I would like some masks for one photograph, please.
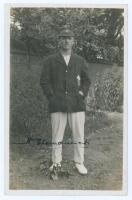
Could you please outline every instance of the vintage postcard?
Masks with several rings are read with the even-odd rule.
[[[6,194],[23,195],[29,194],[36,195],[127,195],[127,13],[127,5],[119,4],[92,4],[88,5],[74,4],[25,4],[5,4],[5,98],[6,102],[5,111],[5,146],[6,154],[5,158],[6,174]]]

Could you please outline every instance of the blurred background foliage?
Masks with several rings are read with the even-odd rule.
[[[34,54],[40,56],[44,56],[57,50],[57,36],[61,29],[66,25],[73,30],[76,36],[76,40],[75,51],[79,54],[85,57],[88,62],[107,63],[111,64],[111,63],[115,62],[122,66],[123,62],[123,28],[124,22],[123,13],[123,9],[113,9],[87,8],[11,8],[11,49],[14,50],[18,49],[25,51],[27,55]]]
[[[57,35],[63,27],[67,26],[73,30],[76,36],[76,42],[74,47],[74,51],[85,58],[89,64],[89,76],[92,83],[86,101],[87,110],[86,115],[86,126],[85,131],[90,133],[100,127],[107,126],[108,122],[105,112],[112,112],[114,111],[123,112],[123,87],[124,39],[123,33],[124,23],[123,9],[81,8],[44,8],[11,8],[10,13],[11,18],[10,31],[10,48],[11,52],[10,63],[10,125],[10,139],[14,142],[26,142],[28,137],[37,137],[47,139],[49,140],[51,136],[51,131],[50,116],[48,112],[48,104],[47,100],[43,94],[39,84],[40,82],[40,75],[43,63],[43,58],[48,55],[56,52],[58,41]],[[69,138],[71,136],[69,128],[67,126],[66,131]]]

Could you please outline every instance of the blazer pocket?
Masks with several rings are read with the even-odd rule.
[[[51,96],[49,99],[49,103],[50,105],[54,104],[55,100],[56,102],[56,97],[55,96]]]

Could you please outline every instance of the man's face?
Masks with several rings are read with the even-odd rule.
[[[59,45],[61,49],[66,50],[71,50],[74,44],[74,37],[66,36],[61,36],[59,39]]]

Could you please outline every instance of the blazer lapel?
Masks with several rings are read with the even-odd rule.
[[[64,65],[65,63],[64,59],[60,52],[59,51],[56,55],[56,58],[55,58],[57,62],[58,62]]]

